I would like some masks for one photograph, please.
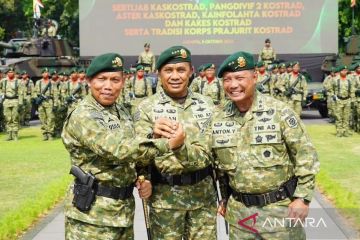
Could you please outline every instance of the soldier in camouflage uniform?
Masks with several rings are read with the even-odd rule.
[[[21,125],[28,126],[30,126],[31,115],[32,103],[32,97],[34,89],[34,84],[32,80],[30,79],[28,74],[26,71],[22,71],[21,75],[22,79],[21,81],[23,97],[24,101],[22,106],[24,107],[20,113],[20,121]]]
[[[61,94],[64,100],[64,103],[67,107],[67,113],[68,113],[72,112],[84,97],[86,94],[85,95],[83,84],[78,81],[78,77],[77,71],[76,69],[72,69],[70,73],[70,80],[66,82],[62,85]]]
[[[173,132],[177,129],[184,130],[184,143],[171,153],[165,154],[156,158],[152,166],[151,177],[153,185],[153,194],[150,200],[150,218],[152,235],[153,239],[205,239],[209,240],[216,239],[216,194],[213,186],[210,169],[212,164],[211,147],[211,131],[207,127],[212,115],[214,105],[210,99],[197,93],[193,93],[187,88],[189,79],[192,73],[191,66],[191,58],[189,50],[181,46],[174,46],[164,51],[159,57],[157,65],[163,88],[159,92],[140,103],[138,110],[134,116],[136,133],[142,136],[172,138]]]
[[[49,69],[45,67],[42,71],[42,79],[37,81],[35,85],[33,98],[36,98],[35,101],[39,101],[40,97],[44,99],[38,107],[39,117],[41,124],[41,128],[43,136],[43,140],[45,141],[49,140],[53,140],[55,124],[54,108],[57,107],[59,95],[59,91],[54,87],[52,85],[50,78]]]
[[[199,75],[195,78],[193,80],[190,85],[190,90],[191,88],[192,92],[196,92],[199,93],[200,91],[201,81],[202,83],[204,76],[205,78],[205,74],[204,65],[200,65],[202,66],[199,66],[197,70],[198,70]]]
[[[230,239],[305,239],[305,232],[299,222],[290,226],[283,227],[275,224],[266,224],[266,220],[274,223],[275,219],[280,222],[284,219],[290,218],[303,220],[307,216],[315,185],[315,175],[319,170],[319,164],[316,151],[310,140],[298,115],[284,103],[255,91],[256,77],[254,70],[254,62],[252,54],[244,52],[238,52],[226,58],[219,70],[218,77],[223,77],[224,89],[230,100],[223,110],[216,113],[213,119],[213,148],[219,172],[223,199],[218,210],[230,224]]]
[[[270,96],[271,92],[271,75],[266,70],[265,62],[261,61],[260,61],[256,64],[257,66],[257,90],[264,94]]]
[[[123,72],[123,58],[118,54],[110,53],[95,57],[87,70],[88,81],[90,88],[90,93],[67,118],[64,127],[62,134],[63,143],[70,154],[71,164],[79,167],[86,173],[91,173],[96,179],[96,186],[91,188],[95,194],[95,199],[86,211],[74,196],[83,185],[77,179],[69,188],[65,202],[65,236],[66,240],[85,239],[130,240],[134,239],[133,223],[135,207],[135,203],[133,195],[134,184],[138,187],[140,198],[148,198],[151,194],[151,186],[149,180],[142,183],[136,182],[137,174],[135,166],[139,163],[147,164],[148,159],[152,159],[159,154],[163,154],[176,147],[179,137],[175,136],[172,140],[164,139],[153,140],[136,138],[131,116],[122,105],[114,104],[124,84]]]
[[[152,88],[152,83],[150,79],[145,76],[145,67],[141,65],[137,65],[136,72],[135,76],[130,80],[131,87],[130,85],[132,99],[133,99],[131,104],[132,106],[132,114],[136,109],[139,103],[145,98],[149,96],[153,95]]]
[[[353,109],[354,115],[354,129],[356,132],[360,132],[360,63],[358,62],[353,66],[354,70],[354,72],[352,76],[353,78],[353,84],[355,92],[355,97],[353,102],[354,102],[353,106],[354,110]]]
[[[292,73],[288,75],[287,79],[285,80],[285,84],[286,90],[284,94],[287,98],[288,105],[299,115],[297,116],[301,116],[302,108],[302,102],[306,100],[307,92],[307,82],[305,77],[299,72],[300,70],[300,66],[299,62],[293,62],[291,66],[292,68]]]
[[[350,132],[349,126],[351,110],[351,103],[355,96],[355,89],[352,83],[352,79],[350,75],[347,75],[348,69],[346,65],[341,65],[343,66],[339,66],[338,71],[341,73],[332,80],[332,86],[330,89],[330,95],[335,103],[335,124],[337,133],[336,134],[337,137],[349,137],[351,133]]]
[[[54,93],[54,95],[58,96],[56,100],[57,101],[54,105],[53,109],[54,117],[54,137],[60,137],[63,122],[61,114],[62,114],[62,110],[61,108],[62,104],[61,100],[62,98],[61,92],[62,84],[59,77],[58,72],[56,69],[51,69],[49,73],[51,77],[51,85],[53,89]]]
[[[276,60],[276,54],[274,50],[271,46],[271,42],[270,39],[266,39],[265,41],[265,45],[263,49],[262,50],[259,55],[258,62],[263,61],[265,64],[266,65],[270,64]]]
[[[333,85],[333,80],[335,77],[336,72],[336,68],[334,67],[332,67],[329,75],[327,76],[326,77],[323,82],[323,86],[326,93],[327,103],[328,113],[330,120],[330,121],[332,124],[335,120],[335,113],[334,109],[335,103],[330,94],[331,89]]]
[[[213,101],[214,105],[219,106],[224,103],[225,99],[225,95],[223,90],[222,88],[222,84],[221,79],[217,78],[216,75],[215,69],[215,65],[211,63],[207,64],[204,64],[204,67],[205,75],[201,82],[200,80],[199,93],[203,95],[210,97]]]
[[[6,139],[8,141],[13,140],[18,141],[19,121],[19,109],[23,103],[23,97],[21,85],[21,80],[15,78],[15,72],[13,68],[9,68],[6,73],[7,76],[0,81],[0,94],[3,98],[3,109],[5,120],[5,124],[8,135]]]
[[[155,72],[155,65],[156,61],[155,56],[150,50],[150,43],[145,43],[144,46],[144,51],[139,55],[138,60],[138,64],[144,66],[144,71],[147,73],[151,72]]]
[[[3,113],[3,102],[4,98],[2,97],[5,97],[0,94],[0,132],[6,131],[5,130],[5,119]],[[0,70],[0,83],[3,78],[3,73],[1,69]]]

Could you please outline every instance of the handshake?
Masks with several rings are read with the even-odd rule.
[[[175,150],[179,148],[184,144],[186,136],[182,125],[178,122],[165,118],[160,118],[155,121],[155,122],[153,130],[153,138],[157,139],[158,138],[166,138],[170,140],[168,140],[169,146],[171,150]]]

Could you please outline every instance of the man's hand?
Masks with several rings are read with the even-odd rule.
[[[169,140],[169,146],[171,150],[174,150],[181,147],[184,143],[185,141],[186,135],[183,128],[181,124],[178,124],[176,131],[172,134],[170,139]]]
[[[136,182],[136,187],[138,190],[140,198],[144,199],[148,199],[151,196],[152,192],[152,185],[150,181],[148,180],[143,181],[145,182],[140,183],[140,182],[138,179]]]
[[[218,207],[217,212],[219,214],[224,217],[225,217],[226,211],[226,202],[225,200],[221,200]]]
[[[155,138],[159,138],[163,137],[168,138],[172,138],[175,133],[178,124],[177,123],[166,118],[160,118],[155,121],[155,122],[153,130],[153,137]]]
[[[296,199],[290,203],[288,209],[288,217],[291,218],[299,219],[303,222],[308,215],[309,211],[309,206],[303,200],[299,199]]]

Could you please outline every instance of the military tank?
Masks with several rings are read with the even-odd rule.
[[[321,69],[326,76],[330,73],[332,67],[343,64],[350,66],[355,63],[360,61],[360,35],[354,35],[356,34],[352,35],[346,39],[346,46],[345,53],[341,54],[337,54],[326,56],[322,64]]]
[[[61,71],[72,68],[78,65],[77,59],[75,58],[73,49],[67,40],[62,39],[58,39],[55,37],[43,36],[45,37],[39,37],[27,39],[28,38],[19,38],[11,39],[8,43],[0,42],[0,49],[3,48],[3,58],[1,58],[1,63],[0,68],[5,69],[9,67],[13,67],[17,70],[26,70],[31,78],[36,79],[41,78],[41,69],[44,67],[55,68],[59,71]]]

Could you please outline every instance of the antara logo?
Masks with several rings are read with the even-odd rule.
[[[258,232],[254,227],[256,223],[256,220],[259,214],[257,213],[254,214],[249,216],[243,219],[238,221],[238,224],[242,227],[253,232],[254,233],[258,233]],[[247,222],[250,221],[250,224],[245,222]]]

